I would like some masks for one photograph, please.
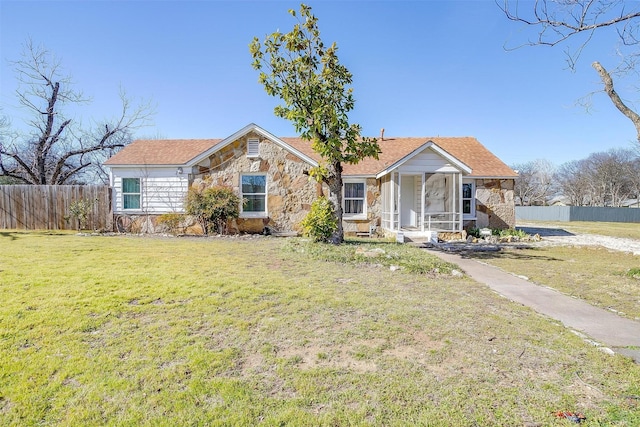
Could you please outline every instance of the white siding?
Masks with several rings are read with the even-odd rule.
[[[426,172],[431,173],[440,172],[438,173],[447,172],[458,172],[458,170],[445,159],[431,149],[426,149],[426,150],[418,154],[399,167],[399,171],[402,173],[418,173],[418,174]]]
[[[132,214],[139,213],[160,214],[174,212],[183,212],[183,204],[188,188],[188,174],[179,174],[176,168],[151,168],[147,169],[127,168],[112,168],[113,204],[114,213],[122,214],[127,212]],[[141,178],[141,210],[123,210],[122,178]]]

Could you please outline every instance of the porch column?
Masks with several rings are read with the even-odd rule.
[[[459,173],[457,175],[459,180],[458,185],[459,196],[458,205],[458,218],[459,224],[458,231],[462,232],[463,228],[463,201],[462,199],[463,191],[462,187],[463,183],[462,175],[463,174]]]
[[[395,230],[394,225],[394,212],[395,190],[395,183],[394,174],[392,171],[390,174],[390,179],[389,184],[390,188],[389,195],[390,195],[388,203],[389,221],[389,226],[391,231]]]
[[[397,231],[401,230],[401,202],[402,204],[401,196],[402,190],[401,192],[402,176],[399,172],[397,176],[398,176],[397,192],[398,192],[397,197],[397,204],[398,220],[398,224]],[[395,210],[393,217],[395,221]]]
[[[420,212],[421,210],[420,221],[421,231],[424,232],[425,230],[424,217],[425,219],[425,203],[426,187],[426,183],[425,174],[424,172],[420,174],[422,179],[421,186],[421,205]]]

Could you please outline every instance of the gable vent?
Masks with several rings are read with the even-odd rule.
[[[247,157],[258,157],[259,155],[259,140],[257,139],[248,139],[247,142]]]

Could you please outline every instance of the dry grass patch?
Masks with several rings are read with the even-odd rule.
[[[590,346],[558,324],[503,299],[473,281],[448,274],[450,267],[420,249],[381,242],[353,243],[339,247],[313,245],[298,239],[252,238],[248,239],[93,237],[59,234],[6,232],[0,238],[4,249],[0,254],[0,415],[4,425],[294,425],[298,426],[351,425],[555,425],[554,410],[583,411],[593,425],[639,425],[640,417],[634,396],[640,395],[640,368],[625,357],[607,355]],[[358,247],[385,250],[375,259],[355,254]],[[389,265],[403,265],[401,270],[391,272]]]

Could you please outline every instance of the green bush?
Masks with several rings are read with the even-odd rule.
[[[480,229],[476,227],[469,227],[467,230],[467,235],[477,238],[480,238]]]
[[[325,197],[320,197],[312,203],[310,212],[307,215],[302,222],[304,234],[312,238],[317,242],[328,242],[338,226],[337,222],[331,202]]]
[[[628,270],[627,275],[629,277],[633,278],[640,279],[640,268],[636,267]]]
[[[159,216],[157,220],[157,224],[165,226],[171,234],[177,234],[181,227],[184,221],[184,215],[177,213],[167,213]]]
[[[77,219],[78,223],[78,229],[79,231],[86,228],[89,215],[93,207],[95,200],[85,199],[80,199],[71,203],[69,207],[69,216]]]
[[[228,187],[218,186],[203,188],[192,186],[189,190],[186,197],[185,210],[187,214],[193,215],[201,226],[204,234],[215,233],[226,234],[227,230],[227,220],[239,217],[240,210],[240,198]]]
[[[525,231],[513,228],[509,228],[511,229],[493,229],[491,234],[496,235],[501,237],[514,236],[523,239],[528,237],[528,235]]]

